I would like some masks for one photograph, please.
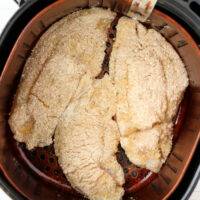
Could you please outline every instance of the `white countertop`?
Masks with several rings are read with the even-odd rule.
[[[19,8],[18,7],[14,1],[15,0],[0,0],[0,33],[1,33],[6,24],[15,11]],[[200,181],[199,181],[197,186],[189,200],[200,200]],[[0,188],[0,200],[11,200],[11,198],[7,196],[5,192]]]

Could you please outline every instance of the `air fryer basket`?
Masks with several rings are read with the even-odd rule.
[[[43,148],[38,148],[30,152],[26,150],[23,144],[19,144],[14,141],[10,130],[7,121],[14,93],[25,61],[35,43],[43,32],[54,22],[74,11],[91,6],[101,6],[111,8],[122,13],[126,13],[129,9],[131,1],[123,0],[89,0],[61,0],[53,4],[43,10],[32,19],[23,31],[17,41],[7,61],[0,80],[0,134],[1,138],[0,143],[0,168],[11,184],[22,194],[29,199],[39,199],[81,199],[82,197],[77,194],[71,187],[63,175],[61,170],[58,165],[52,146]],[[185,64],[190,80],[190,86],[188,90],[180,112],[179,122],[176,127],[176,132],[178,132],[179,136],[167,161],[158,175],[149,174],[151,178],[149,183],[145,182],[142,187],[134,192],[127,191],[126,200],[130,197],[137,199],[163,199],[169,197],[180,182],[188,166],[199,140],[200,120],[200,52],[198,47],[189,34],[176,22],[168,16],[157,10],[155,10],[149,21],[145,24],[159,30],[174,47],[182,58]]]

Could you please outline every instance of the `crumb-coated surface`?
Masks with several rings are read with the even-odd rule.
[[[77,92],[71,103],[64,113],[56,130],[55,137],[55,144],[54,144],[56,155],[58,156],[58,160],[63,170],[73,187],[77,189],[81,193],[91,199],[120,200],[124,193],[122,186],[124,183],[124,176],[122,168],[117,161],[115,154],[118,150],[117,147],[119,143],[119,132],[116,123],[112,120],[112,116],[116,113],[116,92],[111,82],[110,78],[106,75],[103,79],[92,81],[91,77],[86,74],[81,81]]]
[[[10,126],[15,137],[18,141],[26,143],[28,149],[31,149],[37,146],[45,146],[52,143],[52,137],[60,116],[69,103],[72,96],[77,87],[80,77],[89,70],[94,77],[100,72],[102,63],[104,56],[105,45],[107,37],[107,29],[111,22],[115,18],[115,13],[107,10],[96,8],[76,12],[62,19],[47,30],[47,32],[42,35],[26,63],[21,79],[17,93],[15,97],[9,121]]]
[[[117,91],[117,122],[120,130],[121,138],[121,144],[130,160],[135,164],[141,167],[144,167],[153,171],[158,172],[168,156],[161,157],[164,146],[160,145],[162,142],[162,138],[168,137],[169,139],[166,152],[170,152],[172,144],[172,130],[171,125],[165,127],[165,123],[170,124],[177,111],[179,105],[183,97],[184,92],[188,85],[188,79],[186,70],[180,57],[173,48],[161,35],[161,34],[152,29],[148,29],[138,22],[124,17],[122,17],[119,21],[117,28],[117,34],[110,60],[110,74]],[[140,147],[142,135],[144,135],[149,141],[147,148],[151,148],[151,145],[154,145],[153,152],[149,152]],[[157,154],[154,164],[152,164],[152,153]],[[158,130],[157,125],[165,128]],[[142,159],[139,159],[136,155],[137,154]]]

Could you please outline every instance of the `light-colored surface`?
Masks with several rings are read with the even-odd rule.
[[[189,199],[190,200],[200,200],[200,181],[199,181],[193,193]]]
[[[156,126],[150,129],[142,131],[138,131],[134,132],[128,136],[126,137],[121,137],[120,140],[121,145],[124,149],[129,159],[136,165],[145,168],[152,170],[150,171],[158,172],[160,169],[162,165],[166,160],[171,150],[172,144],[172,123],[163,123],[161,124]]]
[[[14,0],[0,0],[0,33],[1,33],[4,27],[10,18],[17,9],[19,7],[12,1]],[[190,200],[200,200],[200,180],[199,182],[191,197],[190,196]],[[11,200],[1,188],[0,191],[0,199],[3,200]]]
[[[20,142],[25,142],[28,149],[32,149],[37,146],[41,147],[49,145],[52,143],[52,136],[60,116],[69,103],[79,83],[81,77],[86,71],[90,71],[92,77],[96,77],[100,73],[102,64],[105,54],[107,35],[107,30],[116,14],[113,12],[99,8],[92,8],[79,11],[65,17],[58,22],[52,25],[42,36],[33,50],[25,65],[14,101],[9,120],[9,124],[16,140]]]
[[[156,31],[152,29],[147,29],[141,24],[136,21],[126,17],[122,17],[117,26],[117,31],[116,40],[114,44],[110,62],[110,73],[117,90],[117,112],[116,116],[121,136],[120,141],[130,161],[137,166],[149,169],[154,172],[159,172],[162,165],[166,160],[171,150],[172,142],[172,120],[176,113],[183,96],[184,92],[188,85],[188,78],[184,65],[176,52],[168,42]]]
[[[11,18],[13,14],[18,8],[17,4],[13,2],[15,1],[13,0],[0,0],[0,34],[7,23],[10,18]]]
[[[115,154],[117,151],[117,147],[119,143],[119,132],[116,123],[112,120],[112,116],[116,114],[116,92],[111,82],[110,77],[106,75],[103,79],[93,81],[89,73],[82,77],[79,87],[75,95],[70,104],[63,114],[56,130],[54,146],[59,163],[71,184],[75,188],[90,199],[96,200],[100,199],[109,200],[120,200],[124,193],[124,190],[122,186],[124,182],[124,174],[122,168],[117,161]]]

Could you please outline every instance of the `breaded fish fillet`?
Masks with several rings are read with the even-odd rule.
[[[64,113],[57,127],[55,135],[55,152],[58,157],[58,161],[71,184],[74,188],[84,195],[93,200],[120,200],[125,192],[122,186],[124,182],[124,176],[122,168],[118,163],[115,155],[119,141],[119,132],[116,123],[112,120],[112,116],[116,113],[116,93],[108,75],[101,80],[95,80],[92,84],[92,79],[86,74],[82,79],[79,85],[79,87],[71,103]]]
[[[144,38],[148,31],[141,24],[134,20],[123,17],[119,21],[117,28],[117,35],[110,61],[110,73],[118,92],[118,97],[117,120],[122,136],[128,135],[137,130],[151,128],[154,124],[162,122],[164,120],[167,107],[166,88],[166,83],[163,68],[161,64],[152,50],[152,46],[146,45]]]
[[[127,155],[135,165],[139,166],[143,168],[146,168],[154,172],[159,172],[160,169],[162,165],[166,160],[171,150],[172,144],[172,130],[173,124],[171,123],[164,123],[160,125],[157,125],[154,127],[150,129],[141,131],[137,131],[126,137],[121,137],[120,140],[121,144],[125,151]]]
[[[117,28],[117,32],[116,41],[113,47],[110,63],[110,74],[117,91],[117,121],[121,135],[120,142],[130,160],[135,164],[141,167],[145,167],[157,173],[165,161],[171,149],[172,139],[172,130],[171,126],[172,120],[176,113],[179,105],[183,97],[185,89],[188,85],[188,79],[185,67],[179,56],[173,48],[159,33],[152,29],[146,29],[143,25],[136,21],[123,16],[119,21]],[[166,152],[162,157],[163,151]]]
[[[41,147],[52,143],[52,136],[56,127],[59,118],[64,110],[68,105],[73,95],[76,90],[81,77],[84,74],[89,70],[94,78],[100,71],[104,56],[105,44],[107,37],[107,29],[116,14],[110,11],[98,8],[95,8],[76,12],[62,19],[50,27],[42,36],[36,45],[26,63],[21,79],[17,93],[15,97],[9,121],[10,126],[16,140],[26,143],[28,149],[31,149],[37,146]]]

